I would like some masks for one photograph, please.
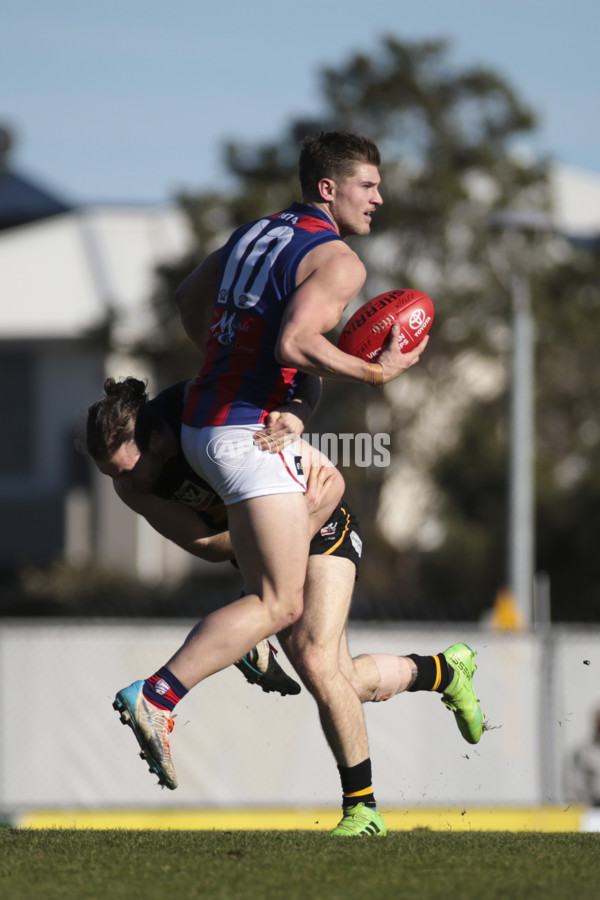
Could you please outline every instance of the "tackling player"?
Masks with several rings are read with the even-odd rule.
[[[297,625],[278,635],[281,645],[319,706],[327,704],[327,683],[335,674],[348,680],[362,702],[386,700],[401,691],[432,690],[441,693],[447,706],[455,710],[460,731],[472,743],[480,731],[480,712],[469,679],[460,673],[459,657],[472,655],[465,645],[457,645],[437,656],[392,656],[372,653],[351,659],[345,631],[362,549],[358,524],[345,500],[331,508],[339,490],[339,473],[330,466],[310,466],[306,497],[315,534],[308,563],[304,611]],[[180,448],[181,410],[185,401],[186,382],[171,386],[150,401],[144,383],[131,377],[117,383],[107,378],[104,397],[88,409],[86,449],[102,474],[110,475],[119,498],[158,532],[196,556],[213,562],[232,559],[233,551],[227,530],[227,512],[221,500],[189,466]],[[300,686],[279,667],[270,644],[265,640],[236,663],[249,682],[283,695],[299,693]],[[286,435],[300,433],[312,408],[307,399],[298,398],[292,406],[280,409],[272,419],[268,447],[273,452]],[[171,788],[177,784],[170,759],[162,761]],[[159,727],[171,728],[163,709],[156,716]],[[448,674],[458,665],[459,673],[452,688],[448,688]],[[354,772],[345,773],[344,766],[337,761],[350,788]],[[119,710],[129,725],[126,707],[116,702]],[[351,806],[364,810],[365,795]],[[151,766],[164,784],[165,774]],[[335,732],[327,735],[334,750]],[[383,828],[377,818],[371,827]]]
[[[469,678],[463,672],[463,662],[471,663],[472,653],[465,645],[456,645],[435,656],[367,654],[351,658],[345,629],[362,550],[358,524],[345,500],[333,507],[340,488],[340,474],[330,465],[311,465],[306,496],[314,532],[308,564],[304,611],[298,623],[278,635],[281,645],[320,708],[327,706],[328,683],[338,676],[348,680],[361,702],[385,700],[402,691],[430,690],[442,693],[445,704],[454,710],[461,733],[471,743],[479,739],[482,717]],[[180,445],[181,415],[187,383],[174,384],[150,400],[142,381],[130,377],[119,383],[107,378],[104,397],[88,409],[86,449],[101,472],[111,477],[118,497],[164,536],[196,556],[213,562],[233,559],[233,553],[227,529],[227,512],[221,500],[187,463]],[[265,640],[236,663],[249,682],[284,695],[298,693],[301,687],[278,666],[270,644]],[[280,408],[271,421],[269,444],[271,452],[290,434],[300,434],[312,407],[308,399],[298,398],[292,406]],[[379,814],[364,804],[370,800],[363,792],[355,799],[351,788],[362,780],[340,762],[341,752],[333,730],[325,731],[347,788],[346,805],[367,813],[373,834],[386,831]],[[177,782],[170,758],[162,757],[161,771],[148,762],[162,782],[173,788]],[[154,715],[159,728],[170,727],[171,720],[162,708]],[[126,723],[131,724],[125,703],[115,703]],[[152,693],[146,703],[152,717]],[[327,716],[321,716],[323,727],[327,728]]]

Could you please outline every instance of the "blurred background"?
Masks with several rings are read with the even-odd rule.
[[[375,730],[374,760],[403,745],[387,764],[388,802],[591,803],[566,775],[577,747],[587,740],[600,696],[600,556],[597,551],[600,502],[600,359],[600,126],[596,115],[600,69],[595,43],[600,12],[592,2],[507,2],[495,13],[474,2],[411,4],[386,2],[229,3],[111,4],[92,10],[69,0],[26,0],[6,6],[0,38],[0,514],[0,672],[12,705],[0,739],[0,813],[33,807],[173,804],[175,795],[158,801],[128,740],[116,727],[109,701],[119,687],[156,669],[196,619],[236,593],[239,583],[231,566],[201,563],[163,540],[124,506],[76,447],[88,404],[101,396],[104,377],[146,377],[152,393],[197,371],[197,359],[181,328],[170,297],[180,280],[237,225],[298,199],[296,169],[299,141],[314,130],[340,128],[368,134],[382,148],[383,205],[369,239],[352,244],[368,267],[368,282],[354,306],[387,289],[413,286],[432,296],[437,313],[427,353],[411,374],[377,392],[329,383],[308,430],[313,434],[388,433],[390,467],[342,466],[349,500],[361,520],[365,554],[350,621],[353,651],[425,652],[468,637],[478,650],[484,709],[499,728],[484,737],[477,773],[465,776],[459,741],[445,776],[424,793],[442,725],[455,727],[434,705],[403,698],[368,713]],[[302,804],[302,792],[289,779],[290,766],[326,773],[321,792],[306,802],[337,803],[337,785],[309,697],[273,700],[227,671],[193,694],[199,733],[181,740],[191,787],[177,792],[177,804],[255,804],[256,759],[223,754],[223,747],[254,745],[272,785],[271,803]],[[286,735],[285,748],[267,752],[275,734]],[[234,697],[249,712],[240,729]],[[48,758],[57,774],[48,790]]]

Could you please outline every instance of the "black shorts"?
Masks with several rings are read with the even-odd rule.
[[[358,519],[343,499],[333,512],[328,522],[313,537],[310,544],[309,555],[329,555],[349,559],[356,567],[356,579],[358,576],[362,551],[362,539]],[[237,562],[234,558],[231,563],[234,567],[239,568]]]
[[[362,542],[359,523],[356,517],[344,499],[340,503],[333,512],[329,520],[316,534],[311,541],[309,555],[330,555],[348,559],[355,564],[357,578],[362,551]]]

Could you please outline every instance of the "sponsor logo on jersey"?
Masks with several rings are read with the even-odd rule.
[[[350,534],[350,539],[352,543],[354,550],[360,558],[362,554],[362,541],[360,537],[353,530]]]
[[[236,335],[238,324],[238,314],[235,312],[224,312],[220,320],[210,327],[210,331],[215,333],[219,343],[226,346],[230,346],[233,342]]]
[[[337,530],[337,522],[332,521],[321,528],[320,533],[321,537],[329,537],[334,536]]]
[[[303,476],[304,475],[302,463],[302,458],[299,456],[295,456],[294,461],[296,469],[296,473],[301,476]]]

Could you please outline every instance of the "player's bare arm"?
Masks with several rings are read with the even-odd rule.
[[[296,368],[302,371],[338,380],[362,383],[370,381],[369,372],[371,364],[343,352],[333,345],[326,336],[338,323],[346,307],[362,287],[366,277],[365,267],[355,253],[344,244],[337,242],[318,246],[305,257],[298,271],[299,285],[289,303],[282,325],[276,350],[276,358],[280,364]],[[382,368],[382,381],[387,382],[397,377],[417,362],[427,343],[427,338],[410,353],[401,353],[398,344],[398,330],[396,329],[378,360]]]
[[[212,317],[214,300],[217,288],[221,250],[219,249],[211,254],[191,273],[184,280],[175,291],[174,300],[179,310],[182,324],[189,338],[197,349],[204,354]]]
[[[307,480],[307,489],[305,496],[309,513],[311,538],[323,526],[337,505],[339,501],[333,502],[333,498],[337,497],[340,489],[338,479],[339,471],[330,465],[320,465],[315,463],[308,469]],[[329,508],[330,512],[324,515]]]
[[[135,512],[140,515],[160,534],[193,555],[210,562],[221,562],[233,559],[233,552],[228,531],[220,532],[213,532],[192,509],[175,500],[160,498],[150,494],[142,494],[126,489],[115,483],[115,491],[122,501]]]

